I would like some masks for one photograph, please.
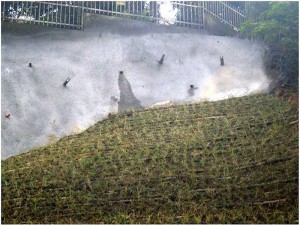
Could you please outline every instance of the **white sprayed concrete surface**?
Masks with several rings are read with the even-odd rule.
[[[1,142],[2,149],[1,153],[2,159],[57,140],[63,136],[80,132],[107,116],[111,112],[118,112],[118,100],[120,100],[120,90],[119,71],[123,71],[125,80],[122,84],[131,86],[131,92],[143,107],[160,102],[169,101],[177,103],[206,100],[217,100],[267,91],[269,82],[264,72],[262,62],[263,48],[256,44],[249,41],[226,37],[209,36],[195,30],[173,27],[109,17],[96,16],[90,17],[84,31],[77,31],[28,25],[29,31],[25,32],[10,31],[2,28],[1,49],[1,129],[2,133]],[[163,53],[166,55],[162,66],[157,63]],[[220,56],[224,56],[225,66],[220,66]],[[72,78],[65,88],[63,83],[68,77]],[[5,117],[5,113],[11,113],[10,119]],[[190,91],[190,85],[194,85],[194,89]],[[32,69],[27,65],[32,62]]]

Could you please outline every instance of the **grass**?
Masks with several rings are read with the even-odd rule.
[[[125,114],[112,115],[80,134],[66,137],[55,143],[2,161],[2,223],[9,223],[298,223],[298,121],[298,111],[285,98],[281,99],[272,95],[256,95],[239,98],[233,98],[228,100],[137,111]]]

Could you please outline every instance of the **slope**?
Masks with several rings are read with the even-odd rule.
[[[2,223],[9,223],[296,223],[298,218],[298,112],[286,98],[281,99],[272,95],[254,95],[220,101],[135,111],[129,113],[112,115],[80,134],[65,137],[55,144],[35,149],[23,154],[11,157],[2,162]]]
[[[268,91],[269,81],[264,71],[262,57],[265,49],[257,43],[234,38],[205,35],[199,31],[195,30],[102,16],[90,16],[84,31],[78,31],[21,24],[2,23],[1,50],[1,109],[2,115],[11,114],[9,120],[2,116],[1,125],[2,158],[6,158],[59,139],[63,136],[81,132],[113,112],[118,112],[119,106],[117,101],[121,99],[121,92],[118,81],[119,71],[123,71],[126,79],[132,88],[132,92],[143,107],[162,101],[170,100],[178,103],[196,101],[204,98],[214,100],[224,99],[230,96],[242,96],[255,93],[264,93]],[[162,54],[166,55],[163,65],[157,63]],[[194,85],[195,89],[193,96],[189,94],[190,85]],[[224,56],[225,66],[220,66],[220,56]],[[65,88],[63,83],[70,76],[71,80]],[[28,67],[31,62],[33,67]]]

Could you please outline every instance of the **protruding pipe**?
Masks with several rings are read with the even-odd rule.
[[[9,113],[8,113],[4,115],[6,116],[4,117],[8,118],[12,115]]]
[[[161,58],[158,62],[159,64],[163,64],[164,59],[165,55],[164,53]]]
[[[63,84],[65,87],[71,79],[71,77],[68,77]]]
[[[194,91],[198,89],[198,87],[193,86],[195,85],[190,85],[190,90],[189,88],[188,92],[190,96],[194,96]]]
[[[220,58],[220,62],[221,66],[224,66],[224,59],[222,55]]]
[[[32,67],[32,63],[29,63],[29,67]]]

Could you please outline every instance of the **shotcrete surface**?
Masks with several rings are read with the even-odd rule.
[[[206,100],[212,101],[267,91],[269,83],[263,68],[262,59],[264,51],[263,47],[250,41],[227,37],[211,36],[196,30],[167,26],[103,16],[87,16],[88,20],[83,31],[70,30],[21,24],[15,26],[25,26],[27,29],[12,29],[2,26],[1,49],[1,129],[2,133],[1,142],[2,149],[1,153],[2,159],[21,153],[35,147],[53,142],[64,136],[80,132],[112,113],[120,112],[120,107],[131,107],[132,98],[136,104],[144,107],[163,101],[171,101],[176,103],[195,102]],[[225,65],[220,67],[220,56],[224,57]],[[165,54],[162,66],[156,62]],[[70,81],[65,87],[62,83],[70,76]],[[119,77],[119,71],[123,71],[124,75]],[[8,118],[4,117],[7,113],[12,115]]]

